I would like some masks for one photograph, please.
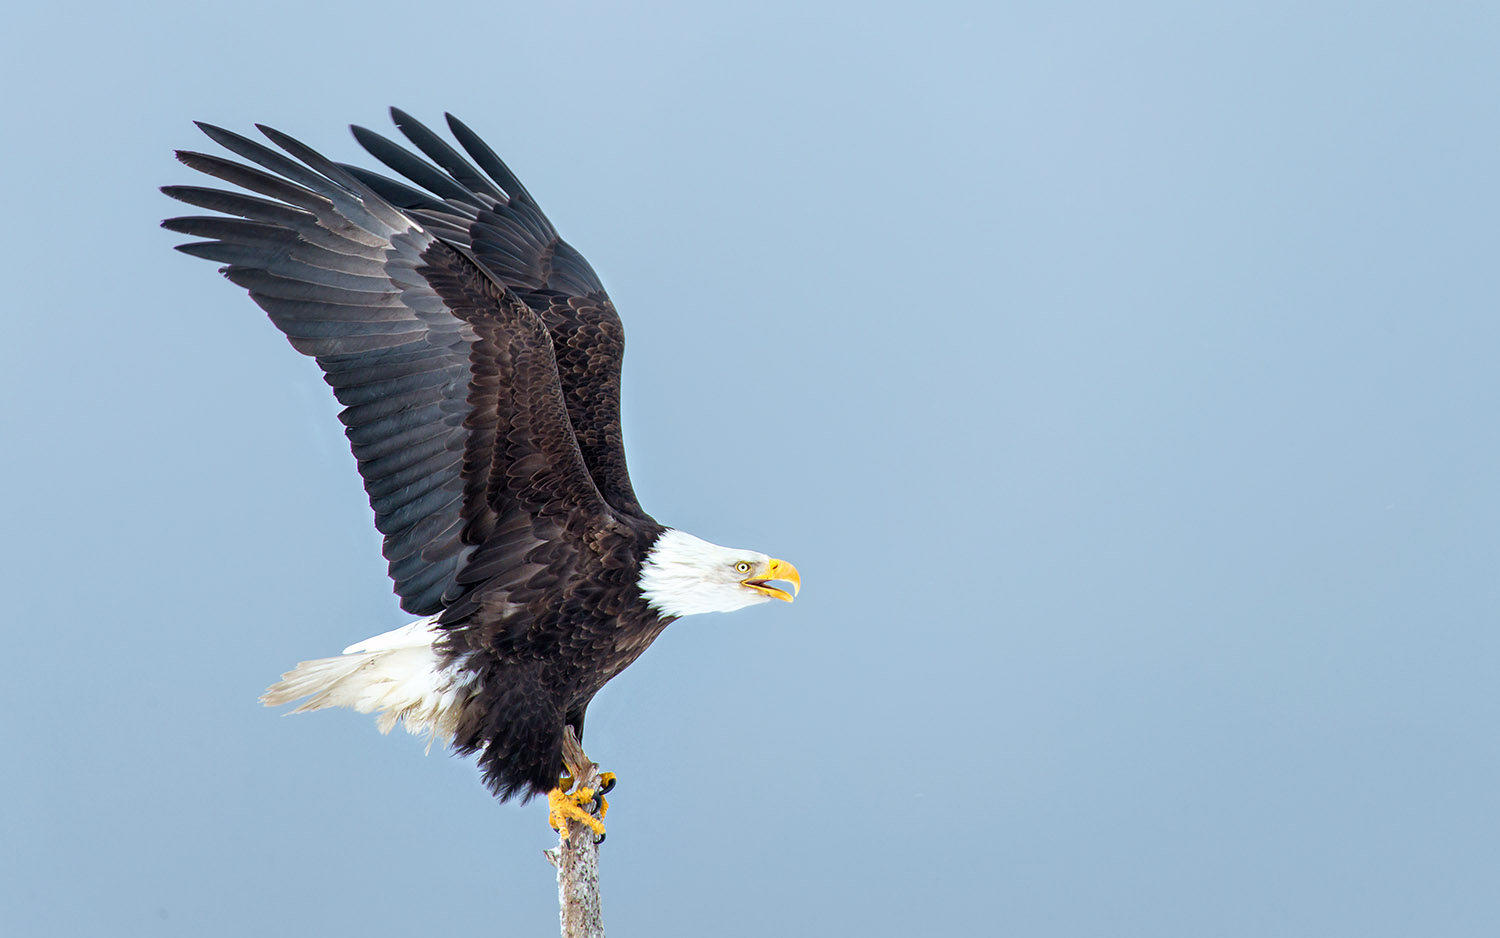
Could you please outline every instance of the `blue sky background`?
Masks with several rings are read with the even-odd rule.
[[[602,276],[626,321],[625,430],[637,492],[662,522],[797,562],[806,584],[798,604],[679,622],[590,709],[589,753],[621,776],[603,862],[606,922],[617,935],[1458,936],[1500,934],[1500,753],[1496,740],[1500,293],[1500,13],[1492,3],[754,4],[204,4],[150,4],[29,6],[10,13],[0,46],[6,100],[3,389],[3,572],[10,616],[0,732],[0,920],[11,935],[553,934],[557,916],[543,807],[495,806],[471,766],[344,712],[285,719],[255,701],[287,667],[402,623],[329,392],[249,300],[155,225],[177,209],[155,186],[195,181],[169,151],[212,146],[189,122],[271,123],[344,160],[358,155],[347,122],[385,129],[388,103],[435,122],[451,109],[489,139]]]

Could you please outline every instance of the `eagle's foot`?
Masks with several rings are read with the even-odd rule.
[[[603,796],[603,785],[598,792],[588,787],[581,787],[570,793],[560,785],[548,793],[549,815],[549,824],[566,837],[568,833],[567,823],[570,819],[578,822],[598,836],[598,842],[602,842],[605,832],[603,821],[608,809],[608,802]]]

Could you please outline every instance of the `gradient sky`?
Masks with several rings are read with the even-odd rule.
[[[255,701],[283,669],[402,623],[330,392],[250,301],[155,226],[180,208],[155,187],[196,181],[170,150],[213,147],[189,122],[270,123],[343,160],[358,155],[346,123],[386,130],[389,103],[434,123],[451,109],[488,139],[602,276],[627,324],[626,443],[640,499],[663,523],[793,560],[805,575],[799,602],[679,622],[590,708],[589,754],[620,775],[602,867],[606,923],[614,935],[1461,936],[1500,934],[1500,752],[1496,740],[1500,530],[1500,112],[1500,8],[1488,3],[486,4],[147,3],[18,7],[0,38],[6,92],[3,392],[3,574],[10,601],[0,776],[0,931],[13,936],[550,935],[557,925],[544,807],[493,804],[470,765],[344,711],[286,719]]]

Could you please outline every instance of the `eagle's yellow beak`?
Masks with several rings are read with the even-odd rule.
[[[748,578],[742,581],[743,585],[771,597],[789,602],[793,601],[795,595],[800,592],[800,574],[793,564],[777,559],[772,559],[768,561],[765,576]],[[790,583],[792,587],[792,593],[769,585],[769,581],[780,581]]]

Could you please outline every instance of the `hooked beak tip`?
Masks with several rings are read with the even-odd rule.
[[[762,578],[744,581],[746,585],[773,598],[791,602],[800,592],[800,573],[793,564],[777,559],[771,559],[767,566],[767,575]],[[779,581],[790,584],[791,592],[768,585],[772,581]]]

